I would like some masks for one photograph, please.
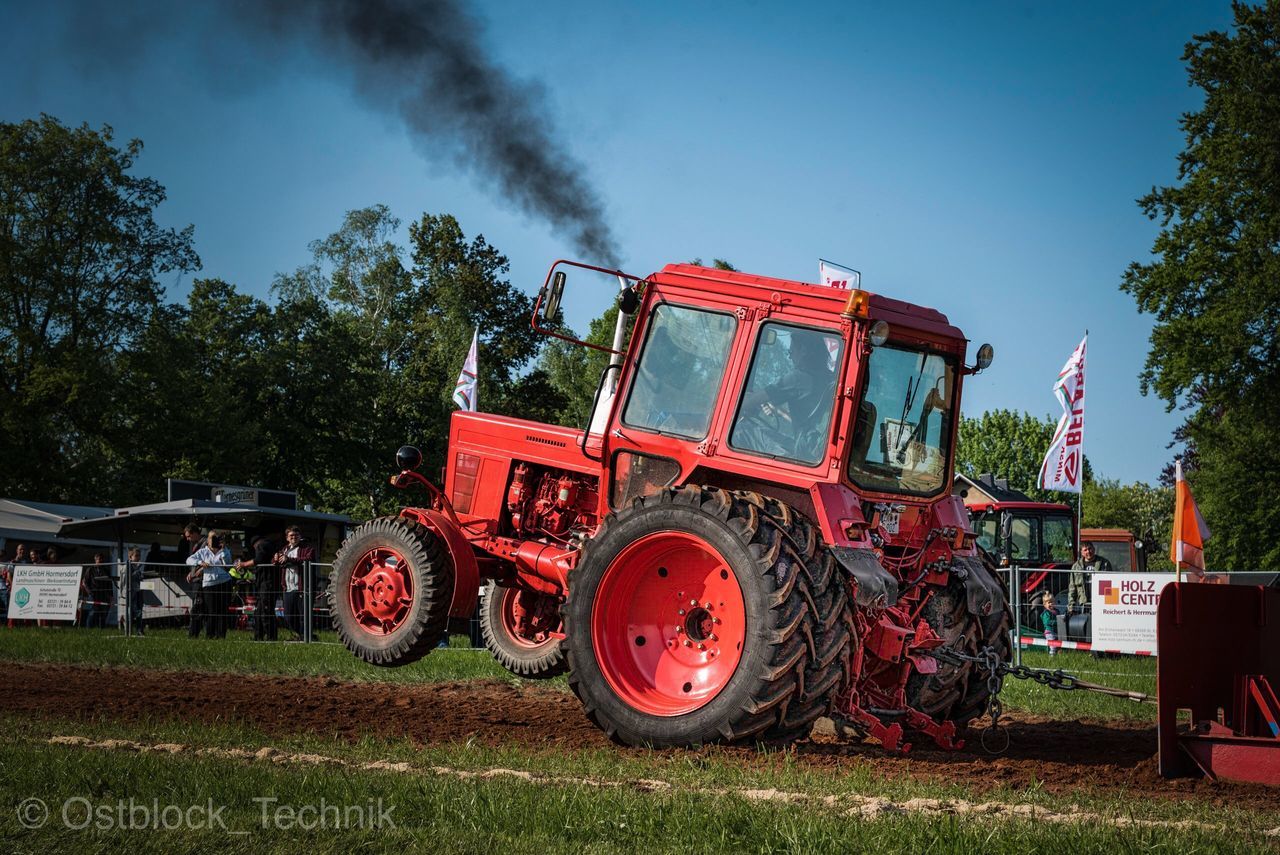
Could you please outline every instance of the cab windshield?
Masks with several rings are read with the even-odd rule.
[[[941,492],[946,482],[954,416],[953,409],[956,370],[954,358],[935,353],[892,345],[873,348],[866,367],[867,377],[854,432],[848,467],[849,477],[860,487],[868,490],[928,496]]]

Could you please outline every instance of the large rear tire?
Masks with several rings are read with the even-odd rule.
[[[1004,662],[1011,658],[1009,635],[1011,621],[1007,599],[1002,586],[1000,600],[989,616],[981,619],[969,610],[964,582],[953,575],[945,587],[936,591],[921,613],[932,628],[943,639],[945,647],[973,656],[988,646],[995,648]],[[961,728],[985,712],[991,693],[986,673],[981,671],[976,663],[966,662],[961,664],[937,660],[938,668],[936,674],[928,675],[913,671],[906,684],[907,704],[938,721],[951,721]]]
[[[480,608],[480,628],[485,645],[499,664],[517,676],[528,679],[548,679],[564,673],[568,670],[564,652],[561,646],[563,634],[558,615],[558,604],[545,602],[552,597],[512,587],[501,587],[491,583]],[[538,611],[532,637],[521,632],[517,611]]]
[[[839,678],[812,669],[823,634],[805,555],[761,501],[711,487],[684,486],[638,499],[628,508],[608,518],[585,548],[574,574],[564,613],[570,686],[583,703],[588,717],[613,739],[625,744],[663,747],[757,740],[773,742],[794,738],[824,711]],[[840,657],[832,656],[826,668],[839,667]]]
[[[833,694],[847,684],[854,655],[861,642],[855,630],[850,591],[846,577],[838,568],[834,557],[825,547],[816,528],[807,518],[784,503],[758,493],[747,492],[739,494],[741,499],[757,506],[786,537],[786,548],[794,551],[790,560],[797,562],[807,576],[815,619],[803,684],[780,721],[765,732],[764,741],[786,743],[810,736],[815,721],[829,711]]]
[[[370,664],[392,667],[410,664],[431,652],[446,632],[455,576],[451,561],[436,535],[427,527],[402,517],[381,517],[361,525],[346,539],[336,556],[327,594],[333,623],[341,642],[354,654]]]

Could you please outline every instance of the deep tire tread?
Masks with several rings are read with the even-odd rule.
[[[491,583],[480,610],[480,629],[486,647],[500,665],[513,674],[525,679],[541,680],[553,678],[567,672],[568,666],[562,646],[558,641],[550,641],[536,648],[522,647],[511,641],[507,632],[502,626],[503,617],[500,603],[504,589]]]
[[[346,538],[336,555],[327,596],[335,630],[342,643],[355,655],[366,662],[383,667],[397,667],[415,662],[432,651],[446,633],[455,577],[451,560],[437,536],[427,527],[411,519],[399,516],[386,516],[371,520],[361,525]],[[376,644],[371,636],[356,625],[346,594],[346,587],[355,563],[374,545],[390,546],[400,552],[414,570],[414,610],[386,644]]]
[[[847,593],[830,567],[811,526],[788,506],[759,494],[688,485],[634,500],[631,506],[607,517],[586,548],[574,574],[591,565],[593,549],[609,531],[639,514],[653,513],[661,507],[677,511],[676,518],[692,512],[713,517],[734,535],[754,562],[754,568],[734,568],[739,574],[753,570],[766,582],[768,625],[762,642],[770,648],[766,659],[740,684],[746,694],[720,719],[693,738],[664,733],[656,724],[650,733],[640,734],[620,727],[597,697],[613,692],[598,674],[597,664],[580,662],[580,656],[589,655],[590,642],[574,651],[575,632],[587,637],[589,626],[574,627],[574,621],[588,622],[589,603],[577,608],[574,596],[582,587],[572,583],[564,609],[566,639],[562,644],[570,670],[569,685],[582,702],[588,717],[616,742],[661,746],[758,741],[772,743],[789,742],[808,733],[813,721],[828,709],[831,694],[847,674],[850,644]],[[820,592],[812,589],[814,579],[826,583]]]

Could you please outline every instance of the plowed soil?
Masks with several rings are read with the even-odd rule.
[[[428,746],[473,741],[489,745],[516,744],[530,748],[567,749],[609,749],[624,752],[587,721],[576,698],[555,688],[480,681],[405,686],[339,682],[333,679],[94,668],[44,663],[5,663],[7,691],[0,693],[0,710],[30,715],[103,721],[143,722],[169,719],[244,724],[272,734],[306,733],[354,740],[362,736],[405,737]],[[797,761],[819,768],[868,767],[886,777],[902,776],[958,781],[980,792],[1002,785],[1017,788],[1035,786],[1061,794],[1084,788],[1133,798],[1190,800],[1280,812],[1280,789],[1189,779],[1169,781],[1157,776],[1155,727],[1114,722],[1048,720],[1014,713],[1007,716],[1011,745],[1002,755],[989,755],[979,746],[978,733],[970,733],[969,747],[957,752],[943,752],[920,745],[907,757],[889,756],[874,743],[848,742],[821,736],[796,745]],[[775,760],[744,747],[728,753],[745,765],[764,767]]]

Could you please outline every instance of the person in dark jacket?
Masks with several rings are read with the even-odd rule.
[[[280,572],[275,563],[275,556],[280,547],[279,537],[263,534],[253,539],[251,545],[252,557],[236,562],[236,566],[240,571],[251,570],[253,574],[253,588],[255,595],[254,628],[254,641],[276,641],[278,636],[275,606],[280,590]]]
[[[290,526],[286,532],[286,546],[275,555],[275,563],[281,568],[285,617],[286,624],[295,635],[295,640],[301,640],[303,635],[304,573],[308,572],[310,563],[315,557],[315,549],[303,536],[301,529],[297,526]]]
[[[105,556],[101,553],[94,553],[94,563],[85,567],[85,583],[89,599],[85,624],[87,628],[106,628],[108,614],[114,598],[114,583],[111,573],[111,565],[105,562]]]

